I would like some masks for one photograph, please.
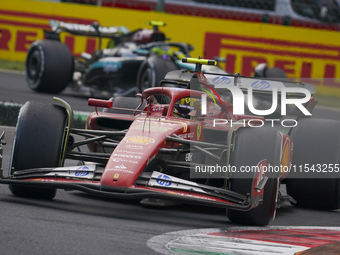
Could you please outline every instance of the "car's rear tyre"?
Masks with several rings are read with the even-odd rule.
[[[237,132],[234,143],[235,147],[233,150],[230,161],[231,165],[236,167],[236,168],[257,166],[262,160],[267,160],[267,165],[276,166],[280,166],[280,157],[281,141],[282,139],[278,131],[273,129],[261,128],[243,128]],[[278,190],[278,181],[279,173],[267,173],[268,179],[264,189],[263,204],[248,211],[228,210],[227,213],[229,220],[235,223],[260,226],[267,225],[275,218],[276,208],[276,202]],[[246,177],[254,174],[248,173],[242,173],[233,173],[234,178],[229,179],[230,183],[229,187],[232,191],[240,193],[244,195],[251,192],[253,178]]]
[[[73,59],[70,50],[68,46],[58,41],[48,40],[42,40],[32,43],[28,51],[26,59],[26,79],[30,88],[35,91],[47,93],[58,93],[64,90],[68,83],[72,80],[73,70]]]
[[[161,57],[155,56],[151,56],[148,60],[143,63],[142,64],[137,76],[137,82],[136,89],[137,93],[142,93],[145,89],[159,86],[162,79],[164,79],[165,75],[170,71],[179,69],[176,65],[172,60],[166,60]]]
[[[267,63],[259,63],[255,68],[254,73],[254,77],[268,78],[273,79],[287,79],[287,76],[285,72],[280,68],[275,67],[269,68]]]
[[[14,140],[11,165],[10,174],[12,175],[14,172],[31,168],[56,167],[61,166],[61,158],[63,143],[64,145],[67,116],[65,109],[56,105],[33,102],[27,102],[21,109],[19,115]],[[56,189],[31,187],[15,185],[10,185],[10,189],[13,194],[17,196],[44,199],[53,199],[56,194]]]
[[[306,118],[299,120],[298,124],[292,131],[291,135],[294,145],[294,149],[292,161],[292,165],[299,171],[299,166],[307,164],[309,168],[318,164],[325,166],[329,166],[333,164],[333,168],[337,163],[340,167],[340,138],[339,134],[340,126],[340,121],[321,119]],[[336,178],[293,178],[297,174],[291,171],[286,180],[285,179],[288,194],[294,198],[297,202],[296,206],[300,207],[325,210],[340,209],[340,172]],[[332,170],[328,167],[325,172],[319,174],[326,174]]]
[[[155,79],[156,79],[154,70],[147,64],[144,68],[141,73],[141,75],[138,81],[137,88],[137,92],[139,93],[143,91],[148,88],[155,87]]]
[[[282,78],[286,79],[287,77],[287,76],[283,70],[279,68],[275,67],[271,68],[268,68],[266,71],[266,76],[264,77],[269,78]]]

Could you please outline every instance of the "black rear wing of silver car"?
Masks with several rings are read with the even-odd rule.
[[[103,37],[110,38],[118,36],[122,36],[127,34],[130,32],[126,27],[122,26],[100,26],[98,22],[94,22],[91,24],[81,24],[71,23],[60,21],[54,20],[50,20],[50,24],[52,31],[46,31],[46,33],[60,34],[62,32],[66,32],[71,34],[83,36],[98,37]]]

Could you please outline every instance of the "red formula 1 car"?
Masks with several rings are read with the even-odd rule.
[[[13,194],[19,196],[52,199],[56,193],[56,189],[79,190],[94,195],[120,199],[141,199],[144,204],[158,205],[176,202],[226,208],[229,220],[240,224],[267,225],[274,219],[276,208],[286,201],[295,202],[300,206],[327,209],[339,208],[339,138],[340,122],[305,118],[300,112],[308,114],[315,104],[313,99],[305,98],[316,92],[312,85],[259,79],[217,74],[203,74],[201,70],[202,64],[214,64],[215,61],[184,58],[184,61],[196,64],[195,72],[173,71],[167,74],[160,87],[147,89],[136,98],[115,98],[108,100],[89,99],[89,105],[105,108],[102,112],[95,111],[88,116],[85,129],[72,128],[72,109],[65,101],[55,98],[61,105],[27,102],[22,108],[19,115],[12,155],[9,177],[1,176],[0,183],[8,184]],[[299,175],[301,166],[310,170],[318,164],[327,169],[333,168],[334,176],[314,176]],[[76,160],[73,166],[65,166],[64,161]],[[279,103],[287,105],[286,109],[272,106]],[[281,188],[282,183],[286,185],[289,196]],[[271,107],[265,102],[268,98],[272,99]],[[290,119],[278,118],[285,113]],[[87,146],[85,151],[80,149],[83,145]],[[86,137],[79,141],[76,136]],[[297,112],[299,117],[290,117]],[[230,94],[234,101],[232,105]]]

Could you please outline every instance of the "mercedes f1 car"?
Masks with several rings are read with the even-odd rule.
[[[68,84],[73,90],[82,92],[86,95],[104,98],[110,98],[113,94],[123,96],[134,96],[136,92],[141,92],[147,88],[156,86],[168,71],[181,69],[192,69],[192,65],[186,65],[180,61],[182,57],[189,57],[194,46],[180,42],[168,42],[164,33],[159,30],[159,26],[165,26],[165,22],[155,21],[148,22],[154,29],[138,29],[130,32],[127,28],[120,26],[102,27],[96,21],[91,25],[76,24],[50,20],[52,31],[44,31],[46,39],[33,42],[28,51],[26,59],[26,79],[30,88],[38,92],[53,93],[62,92]],[[98,50],[91,54],[85,52],[79,56],[72,56],[69,47],[60,40],[60,32],[65,32],[76,35],[99,38]],[[221,69],[213,65],[204,71],[226,73]],[[107,47],[102,49],[102,38],[109,39]]]
[[[146,89],[135,98],[117,97],[109,100],[89,99],[87,103],[97,110],[89,115],[84,129],[72,128],[73,110],[65,101],[55,98],[59,103],[51,104],[28,102],[21,108],[17,123],[9,176],[1,175],[0,184],[9,184],[11,192],[17,196],[47,199],[53,199],[57,189],[78,190],[94,195],[118,199],[140,199],[145,205],[158,205],[168,201],[226,208],[229,220],[236,223],[256,225],[267,225],[274,219],[276,208],[287,202],[295,203],[299,206],[322,209],[339,209],[339,140],[340,121],[312,119],[306,117],[315,105],[314,98],[306,98],[301,89],[312,95],[316,89],[310,84],[242,77],[238,75],[203,74],[201,70],[203,64],[216,64],[213,60],[183,58],[184,63],[195,63],[195,71],[185,71],[177,70],[169,72],[158,87]],[[299,102],[285,113],[291,117],[297,110],[305,112],[288,121],[278,119],[276,111],[285,111],[271,107],[263,116],[246,112],[267,111],[267,104],[263,103],[267,98],[278,99],[270,90],[277,91],[278,97]],[[324,171],[334,170],[335,175],[331,178],[310,178],[293,170],[302,166],[306,170],[306,163],[310,169],[319,163]],[[246,100],[256,106],[255,110],[249,105],[245,107],[243,95],[252,99]],[[0,154],[4,143],[4,133],[0,137]],[[65,160],[76,160],[71,166],[65,166]],[[98,111],[97,107],[103,107],[104,111]],[[285,183],[288,194],[282,188]],[[276,127],[276,122],[284,125]],[[75,136],[85,137],[79,140]],[[232,93],[233,99],[227,94]]]

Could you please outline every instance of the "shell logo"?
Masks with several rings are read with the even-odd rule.
[[[138,136],[135,136],[131,137],[125,137],[124,140],[125,140],[129,143],[140,144],[144,144],[146,145],[150,143],[154,143],[155,141],[154,139],[147,137]]]
[[[168,194],[176,195],[180,195],[182,194],[170,191],[167,191]]]

